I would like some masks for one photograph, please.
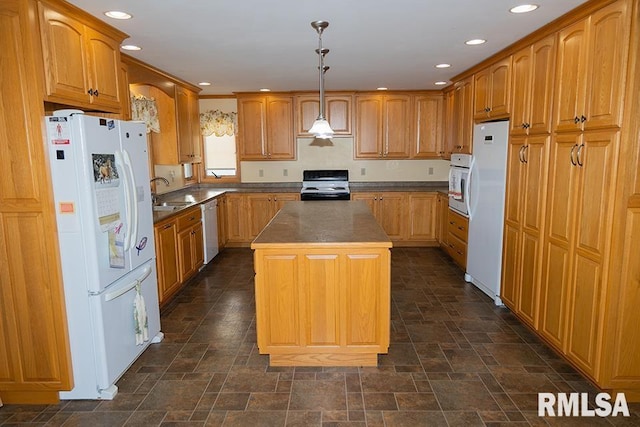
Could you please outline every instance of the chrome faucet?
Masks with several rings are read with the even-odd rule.
[[[162,177],[154,177],[150,179],[150,183],[152,183],[157,180],[159,180],[163,181],[166,185],[167,187],[171,185],[170,184],[168,180],[166,178]],[[152,191],[151,194],[152,204],[154,205],[157,203],[158,199],[156,194]]]

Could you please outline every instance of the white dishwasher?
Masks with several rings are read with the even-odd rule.
[[[201,204],[203,223],[203,233],[204,255],[204,264],[208,263],[217,255],[219,250],[218,245],[217,213],[217,199]]]

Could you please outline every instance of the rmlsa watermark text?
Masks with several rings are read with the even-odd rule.
[[[595,397],[594,408],[589,408],[589,397],[588,393],[538,393],[538,416],[565,417],[569,416],[576,417],[600,417],[617,416],[621,415],[626,417],[630,416],[626,400],[624,393],[618,393],[613,401],[611,395],[607,393],[598,393]]]

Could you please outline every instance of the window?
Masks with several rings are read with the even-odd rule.
[[[219,137],[215,135],[211,135],[204,138],[205,154],[205,171],[207,177],[225,177],[236,176],[237,159],[236,150],[236,140],[235,136],[224,135]]]
[[[200,122],[203,139],[203,159],[201,173],[202,181],[216,182],[222,181],[240,181],[240,175],[237,151],[236,131],[237,127],[237,102],[235,98],[216,98],[209,99],[200,99]]]

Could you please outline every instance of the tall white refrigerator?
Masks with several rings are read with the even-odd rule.
[[[473,158],[470,170],[469,211],[469,220],[467,256],[467,264],[465,280],[472,283],[494,300],[496,305],[501,305],[500,292],[502,249],[506,178],[509,121],[481,123],[473,128]]]
[[[62,110],[44,118],[54,195],[74,382],[73,390],[59,393],[61,399],[112,399],[117,392],[116,381],[151,343],[161,341],[152,211],[149,181],[148,157],[145,126],[141,123],[122,121],[85,115],[75,110]]]

